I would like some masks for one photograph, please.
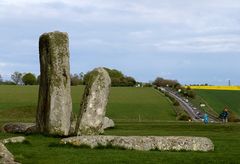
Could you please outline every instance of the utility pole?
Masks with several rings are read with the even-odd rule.
[[[231,86],[231,82],[232,81],[228,80],[228,86]]]

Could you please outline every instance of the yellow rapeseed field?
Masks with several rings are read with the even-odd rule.
[[[213,90],[240,90],[240,86],[185,86],[186,88],[189,87],[192,89],[198,89]]]

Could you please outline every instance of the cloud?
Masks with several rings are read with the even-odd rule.
[[[12,0],[0,0],[0,32],[1,36],[0,41],[1,47],[0,51],[1,63],[0,65],[1,71],[10,72],[17,70],[25,72],[29,70],[39,72],[38,55],[38,36],[44,32],[58,30],[68,32],[70,38],[71,66],[73,72],[78,72],[82,70],[90,70],[93,66],[104,65],[114,67],[136,76],[140,79],[147,81],[154,78],[157,74],[166,74],[174,78],[174,76],[188,80],[190,75],[183,75],[179,70],[192,68],[191,79],[201,79],[196,76],[208,70],[194,67],[199,61],[209,69],[212,67],[217,69],[211,70],[207,78],[211,78],[214,71],[222,72],[222,66],[216,62],[214,66],[206,61],[207,56],[215,57],[223,54],[224,57],[218,59],[219,63],[239,61],[240,43],[240,23],[239,18],[240,4],[240,0],[203,0],[199,1],[185,0],[148,0],[122,0],[120,1],[114,0]],[[235,63],[223,69],[229,70],[232,69],[239,69],[239,65]],[[227,59],[229,55],[234,56],[234,61]],[[2,63],[9,63],[9,68]],[[234,77],[237,73],[229,73]],[[77,61],[85,61],[81,64]],[[14,66],[10,64],[14,62]]]
[[[0,63],[0,67],[3,67],[7,66],[7,63],[1,62]]]
[[[24,73],[29,72],[35,73],[37,76],[39,73],[39,72],[38,68],[34,67],[36,66],[36,64],[27,62],[23,63],[18,62],[14,61],[10,61],[8,62],[0,62],[0,73],[2,76],[4,80],[10,80],[11,76],[12,73],[16,71]]]
[[[207,53],[216,52],[240,52],[240,46],[239,48],[240,42],[240,37],[233,35],[228,35],[224,36],[214,36],[198,37],[186,38],[182,38],[178,40],[167,40],[157,43],[153,44],[158,50],[166,51],[170,51],[189,52],[209,52]]]
[[[195,2],[188,0],[178,1],[174,0],[170,2],[165,0],[152,0],[148,2],[144,1],[135,1],[137,0],[130,1],[126,0],[118,1],[104,0],[106,1],[92,0],[46,0],[42,1],[38,0],[33,1],[21,0],[10,0],[12,1],[3,0],[0,5],[0,18],[6,21],[9,19],[17,19],[39,21],[42,19],[49,20],[69,22],[79,22],[85,24],[91,23],[92,24],[106,24],[110,25],[115,24],[119,24],[127,26],[134,25],[138,28],[144,28],[149,26],[152,28],[161,26],[168,27],[170,32],[174,30],[184,34],[193,32],[194,33],[219,32],[239,31],[239,25],[238,12],[240,8],[240,3],[235,0],[227,1],[227,0]]]
[[[134,31],[129,33],[130,37],[133,37],[139,39],[144,39],[152,36],[153,34],[154,33],[150,30],[145,30],[143,31]]]

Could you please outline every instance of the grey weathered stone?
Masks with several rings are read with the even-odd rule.
[[[32,134],[38,132],[37,130],[36,123],[35,125],[30,127],[26,129],[25,134]]]
[[[72,108],[70,81],[69,53],[69,46],[68,37],[67,33],[57,32],[52,32],[46,33],[40,36],[39,44],[40,60],[40,68],[41,72],[40,79],[39,95],[38,102],[36,122],[37,130],[44,133],[56,135],[68,135],[70,127],[70,120]]]
[[[6,147],[5,147],[3,143],[0,143],[0,163],[3,164],[16,164],[18,163],[14,161],[14,157],[11,152],[10,153]]]
[[[26,139],[26,138],[22,136],[17,136],[19,137],[13,137],[1,140],[1,143],[5,144],[10,143],[21,143],[25,141]]]
[[[92,135],[99,134],[104,132],[103,126],[103,122],[105,115],[106,107],[108,100],[110,87],[111,85],[111,80],[107,72],[104,68],[95,68],[90,74],[89,80],[85,89],[82,102],[81,104],[80,111],[78,118],[78,119],[75,130],[77,135]]]
[[[3,129],[5,132],[12,133],[24,133],[29,129],[35,127],[35,124],[33,123],[8,123],[3,125]]]
[[[75,135],[75,129],[77,120],[76,122],[76,120],[72,120],[71,123],[69,134],[70,135]]]
[[[110,145],[114,147],[119,147],[127,149],[139,150],[144,151],[154,150],[175,151],[185,150],[188,151],[212,151],[214,150],[214,146],[211,140],[205,137],[195,137],[173,136],[168,136],[164,137],[154,136],[103,136],[99,135],[101,136],[81,136],[66,138],[61,140],[62,145],[63,144],[67,144],[68,143],[76,146],[87,145],[92,148],[94,148],[100,146],[108,146]]]
[[[114,121],[113,120],[108,118],[109,117],[104,117],[103,124],[103,129],[112,128],[115,126]]]

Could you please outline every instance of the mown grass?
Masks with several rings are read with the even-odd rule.
[[[239,99],[240,95],[240,91],[229,91],[211,90],[195,90],[195,92],[205,100],[217,113],[221,113],[223,111],[224,107],[228,107],[231,110],[235,112],[240,116],[240,103]]]
[[[23,86],[5,85],[0,85],[0,110],[9,109],[19,108],[26,107],[36,107],[38,94],[38,87],[36,86]]]
[[[169,121],[174,120],[176,119],[176,115],[173,107],[168,99],[158,92],[151,88],[132,88],[124,87],[122,88],[112,88],[111,90],[109,102],[107,108],[107,116],[117,121],[117,120],[126,121],[149,121],[147,120],[154,121],[152,120],[159,121]]]
[[[157,92],[150,88],[112,88],[107,111],[107,115],[115,120],[116,126],[114,129],[106,130],[104,135],[133,135],[182,136],[202,136],[209,137],[214,143],[215,147],[215,151],[206,153],[200,152],[169,152],[151,151],[147,152],[113,149],[100,149],[78,148],[70,146],[51,146],[59,144],[60,138],[39,135],[27,135],[26,137],[28,142],[20,144],[7,144],[7,148],[15,155],[16,160],[22,163],[44,163],[63,164],[86,163],[238,163],[240,160],[240,124],[215,124],[203,125],[202,123],[180,122],[175,121],[175,117],[171,103],[167,99]],[[0,86],[0,125],[6,122],[15,121],[21,121],[25,122],[34,121],[35,117],[35,112],[37,101],[37,86]],[[73,111],[78,112],[83,87],[72,87]],[[9,134],[0,132],[0,138],[6,138],[12,136],[16,136],[16,134]]]
[[[38,135],[31,135],[27,136],[27,140],[31,143],[21,144],[8,144],[7,146],[9,149],[15,156],[17,160],[23,163],[66,163],[64,164],[73,163],[217,163],[238,163],[240,160],[239,152],[240,154],[240,138],[239,140],[240,132],[240,124],[226,124],[228,125],[216,124],[204,125],[200,123],[176,122],[146,122],[142,123],[136,122],[117,122],[116,128],[106,131],[105,134],[110,135],[146,135],[169,136],[173,135],[176,136],[202,136],[209,137],[214,143],[215,147],[215,151],[211,152],[185,152],[153,151],[145,152],[129,150],[111,149],[98,149],[80,148],[68,146],[51,146],[59,144],[60,138],[55,138]],[[2,134],[0,134],[0,137],[7,137]]]
[[[36,110],[38,98],[38,86],[23,86],[5,85],[0,85],[0,110],[8,109],[28,108],[32,108],[32,110]],[[83,86],[74,86],[71,88],[72,92],[73,109],[76,113],[78,111],[80,103],[84,88]]]
[[[168,121],[175,120],[176,115],[170,102],[162,95],[157,92],[151,88],[131,88],[127,87],[115,88],[111,88],[109,102],[107,108],[107,116],[108,116],[115,120],[136,121],[136,120],[141,121],[153,120],[158,121]],[[0,121],[24,121],[24,119],[28,119],[25,121],[34,121],[37,104],[38,90],[38,86],[6,86],[0,85]],[[72,98],[73,110],[76,115],[80,107],[80,103],[84,89],[84,86],[73,86],[72,89]],[[23,114],[26,117],[22,118]]]

